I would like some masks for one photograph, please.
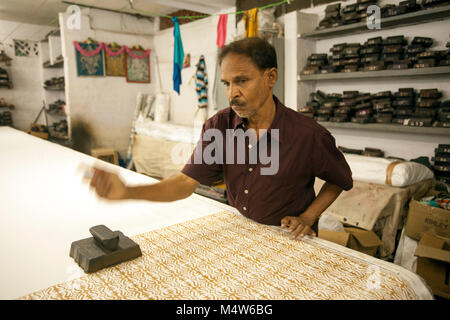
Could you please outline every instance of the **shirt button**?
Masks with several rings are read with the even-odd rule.
[[[248,194],[248,190],[244,190],[244,193],[247,194]]]
[[[248,147],[249,147],[250,150],[252,147],[252,145],[250,143]]]
[[[252,172],[253,170],[253,168],[249,168],[249,172]]]
[[[244,209],[242,210],[247,211],[247,208],[245,207],[242,208]]]

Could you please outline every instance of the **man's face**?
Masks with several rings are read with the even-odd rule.
[[[267,71],[261,71],[249,57],[239,54],[230,53],[226,55],[221,64],[221,73],[222,81],[226,87],[226,92],[230,105],[237,115],[243,118],[249,118],[256,114],[267,99],[267,96],[271,94],[272,84],[269,80]]]

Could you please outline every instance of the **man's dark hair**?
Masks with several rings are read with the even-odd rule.
[[[225,57],[230,53],[241,54],[249,57],[256,65],[260,70],[264,70],[272,68],[277,68],[277,61],[276,52],[274,48],[270,43],[263,39],[256,37],[252,37],[250,38],[246,38],[232,42],[221,49],[218,54],[218,60],[220,65]]]

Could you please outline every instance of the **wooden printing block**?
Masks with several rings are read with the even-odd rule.
[[[340,16],[340,12],[337,10],[333,11],[329,11],[325,13],[325,18],[327,19],[334,18],[338,18]]]
[[[407,69],[411,67],[411,65],[412,65],[410,60],[398,60],[400,61],[395,61],[387,68],[390,69]]]
[[[363,93],[365,94],[360,94],[356,99],[356,100],[358,103],[362,103],[371,102],[372,98],[371,94],[369,93]]]
[[[419,99],[421,100],[417,103],[417,107],[426,108],[437,108],[440,106],[440,102],[439,100],[431,99]]]
[[[327,99],[332,100],[338,101],[339,100],[342,98],[342,94],[336,93],[330,93],[326,95]]]
[[[426,48],[424,46],[418,45],[409,45],[408,47],[407,45],[406,52],[409,54],[414,54],[416,55],[420,53],[425,52]]]
[[[317,66],[308,66],[300,72],[302,73],[300,74],[305,75],[310,75],[318,73],[319,69],[319,67]]]
[[[393,113],[398,116],[411,116],[413,113],[414,112],[412,108],[396,108]]]
[[[89,229],[93,237],[73,242],[70,251],[70,255],[80,266],[86,273],[96,272],[101,269],[121,263],[138,257],[142,255],[139,245],[129,238],[124,236],[122,232],[118,231],[113,232],[104,225],[99,225]]]
[[[423,0],[421,4],[425,7],[429,7],[443,4],[449,0]]]
[[[427,51],[417,54],[417,58],[420,59],[439,59],[441,56],[441,52],[436,50],[432,51]]]
[[[379,37],[369,38],[366,42],[367,45],[371,46],[378,45],[382,45],[382,38],[380,35]]]
[[[392,102],[393,106],[398,107],[403,107],[407,106],[414,105],[414,101],[415,102],[413,97],[407,97],[403,98],[398,98],[396,99]]]
[[[432,38],[428,37],[414,37],[412,41],[411,42],[411,46],[419,46],[427,48],[432,46],[434,40]]]
[[[330,118],[331,123],[332,122],[347,122],[348,120],[348,119],[347,115],[342,116],[338,115],[336,115]]]
[[[372,102],[373,104],[374,109],[377,110],[389,107],[391,107],[391,100],[389,99],[379,99],[381,100],[376,100]]]
[[[427,127],[433,126],[432,125],[433,121],[433,118],[411,118],[407,123],[408,126]]]
[[[320,121],[327,121],[329,120],[329,116],[325,115],[321,115],[315,118],[317,119],[315,120]]]
[[[386,117],[381,117],[377,115],[377,116],[374,117],[376,122],[379,123],[391,123],[392,121],[392,116]]]
[[[420,98],[434,99],[438,99],[442,97],[442,93],[437,89],[433,88],[435,89],[421,89],[419,93]]]
[[[441,121],[450,121],[450,112],[439,112],[438,116],[438,120]]]
[[[330,116],[333,112],[333,108],[326,108],[322,107],[317,110],[316,111],[317,115],[320,116]]]
[[[318,90],[317,91],[310,94],[311,99],[320,103],[323,103],[325,100],[325,95],[322,91]]]
[[[392,8],[388,8],[386,14],[387,17],[395,16],[407,13],[407,8],[405,7],[390,7]]]
[[[430,68],[435,66],[434,63],[416,63],[415,65],[414,63],[414,68]]]
[[[364,66],[363,69],[365,71],[378,71],[383,70],[385,69],[385,65],[384,61],[380,61],[378,62],[374,62],[369,65]]]
[[[314,113],[314,108],[313,108],[310,106],[306,105],[306,106],[299,109],[298,112],[303,113],[312,113],[310,112]]]
[[[329,108],[333,108],[337,107],[338,104],[337,101],[333,100],[335,101],[327,101],[322,104],[322,107]]]
[[[348,59],[344,59],[344,65],[358,65],[360,63],[360,59],[358,58],[350,58]]]
[[[316,101],[308,101],[306,104],[306,106],[314,108],[316,108],[320,107],[320,103]]]
[[[322,66],[327,64],[328,63],[327,60],[312,60],[308,62],[308,66]]]
[[[422,108],[418,107],[414,112],[412,115],[413,117],[418,118],[430,117],[433,118],[436,116],[436,109]]]
[[[445,60],[441,60],[439,64],[441,66],[450,66],[450,59],[443,59]]]
[[[332,56],[332,60],[337,60],[344,59],[345,55],[342,53],[335,53],[333,52]]]
[[[347,43],[341,43],[339,44],[335,44],[331,49],[330,47],[330,51],[334,53],[336,52],[340,52],[345,48],[346,44]]]
[[[382,60],[384,60],[386,62],[391,62],[391,63],[396,61],[404,59],[402,54],[393,53],[395,54],[383,54]]]
[[[362,49],[360,50],[360,54],[364,55],[369,54],[376,54],[381,52],[381,46],[377,45],[373,45],[375,46],[370,46]]]
[[[383,157],[385,152],[380,149],[374,148],[370,148],[366,147],[364,150],[363,155],[367,156],[378,157]]]
[[[351,108],[347,106],[344,106],[340,107],[334,110],[334,114],[336,115],[337,114],[346,114],[346,116],[349,112],[350,114]]]
[[[328,5],[325,9],[325,12],[327,12],[340,11],[341,7],[341,3],[337,3],[337,4]]]
[[[373,123],[375,120],[369,116],[368,117],[364,116],[356,116],[351,118],[351,122],[355,123],[364,124],[369,123]]]
[[[407,42],[406,41],[403,35],[398,35],[400,36],[391,36],[386,38],[383,42],[384,45],[403,45]]]
[[[356,2],[357,4],[368,3],[375,4],[379,1],[377,0],[357,0]]]
[[[351,99],[355,98],[359,96],[359,91],[343,91],[343,93],[342,98],[347,99]]]
[[[355,4],[348,5],[343,8],[342,11],[344,13],[350,13],[355,12],[358,4],[355,3]]]
[[[356,10],[358,12],[366,12],[367,14],[367,8],[372,5],[374,4],[371,3],[358,3]]]
[[[437,162],[441,162],[450,163],[450,155],[445,155],[441,156],[437,155],[439,156],[432,157],[432,161]]]
[[[358,65],[346,65],[341,71],[341,72],[348,73],[353,72],[357,72],[358,70]]]
[[[343,25],[344,23],[343,21],[339,20],[334,22],[331,24],[332,29],[333,28],[335,28]]]
[[[357,154],[362,155],[363,151],[364,150],[358,149],[353,149],[340,146],[338,146],[338,150],[342,152],[342,153]]]
[[[415,89],[413,88],[399,88],[397,93],[396,94],[397,97],[397,94],[402,97],[410,97],[415,96]]]
[[[322,54],[319,54],[315,53],[317,54],[312,54],[308,57],[308,61],[317,60],[322,60],[327,59],[327,55],[326,53]]]
[[[370,54],[372,55],[367,55],[362,58],[361,57],[361,62],[364,63],[371,63],[376,62],[380,60],[380,55],[378,54]]]
[[[388,54],[399,54],[403,53],[403,49],[402,45],[388,45],[383,47],[383,53]]]
[[[389,98],[389,103],[390,101],[390,97],[391,99],[392,95],[391,91],[381,91],[383,92],[378,92],[372,95],[372,98],[377,99],[382,99]]]

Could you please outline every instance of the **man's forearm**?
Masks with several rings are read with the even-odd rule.
[[[124,199],[132,199],[165,202],[180,200],[188,197],[195,191],[197,185],[194,181],[187,182],[185,177],[184,179],[177,175],[176,176],[170,177],[159,182],[151,185],[132,187],[127,187],[125,193]]]
[[[320,216],[337,198],[343,190],[343,189],[336,185],[326,182],[322,187],[319,193],[314,201],[310,205],[301,215],[310,216],[311,220],[316,221]]]

